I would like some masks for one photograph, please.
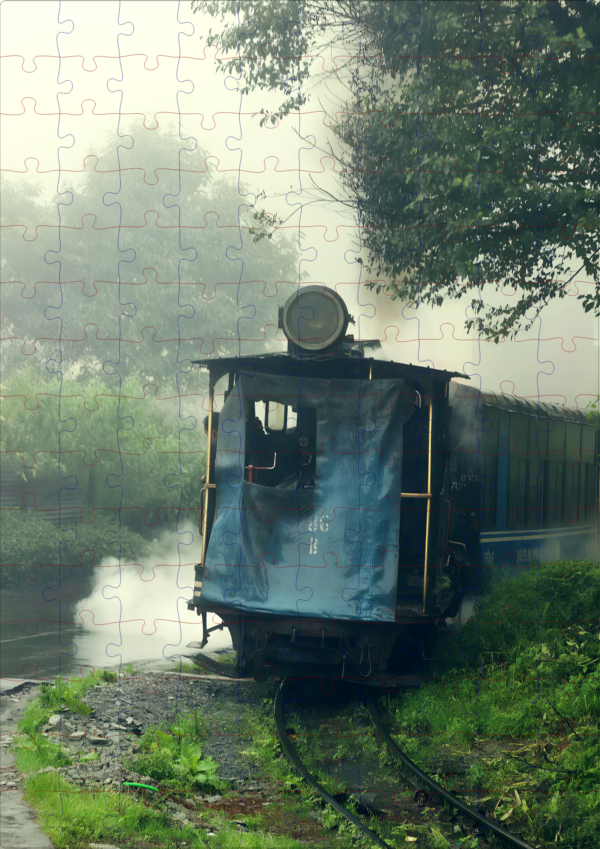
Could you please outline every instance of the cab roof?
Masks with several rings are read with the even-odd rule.
[[[369,378],[370,372],[374,379],[394,378],[403,376],[421,380],[427,375],[432,379],[446,382],[455,377],[470,380],[469,376],[459,372],[436,369],[419,364],[403,363],[366,357],[362,355],[355,356],[313,355],[298,357],[285,353],[267,353],[240,357],[210,358],[191,361],[201,368],[209,370],[212,385],[226,374],[233,372],[244,373],[251,369],[256,373],[279,375],[291,374],[287,370],[291,364],[294,368],[294,374],[300,373],[306,377],[321,377],[347,379]]]

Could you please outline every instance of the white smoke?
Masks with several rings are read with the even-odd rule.
[[[115,558],[104,558],[95,571],[94,590],[75,605],[75,620],[83,625],[82,633],[77,640],[77,659],[83,664],[101,668],[143,661],[162,661],[193,655],[197,650],[186,648],[190,641],[202,641],[202,623],[195,611],[188,611],[186,602],[193,597],[194,565],[200,561],[202,539],[192,525],[180,524],[180,530],[163,532],[152,544],[142,563],[120,565]],[[211,633],[205,652],[223,651],[231,646],[229,631],[225,629]],[[208,627],[218,624],[219,618],[209,613]]]
[[[479,600],[475,597],[465,595],[462,600],[458,613],[454,618],[448,617],[445,621],[445,633],[449,635],[455,634],[471,619],[478,615],[480,604]]]

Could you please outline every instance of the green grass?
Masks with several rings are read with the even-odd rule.
[[[600,638],[597,620],[600,607],[599,568],[572,560],[528,570],[518,578],[497,585],[482,599],[481,614],[452,638],[445,637],[435,646],[439,658],[427,673],[431,678],[418,689],[380,700],[386,725],[404,751],[432,775],[435,757],[467,755],[481,746],[485,756],[461,778],[457,789],[476,800],[510,830],[522,830],[522,836],[531,843],[588,849],[596,845],[600,800],[599,690]],[[209,845],[218,849],[292,849],[298,838],[274,837],[261,831],[269,817],[254,817],[246,833],[207,811],[202,818],[219,826],[215,838],[165,822],[160,800],[148,799],[149,808],[127,792],[86,793],[55,774],[39,774],[27,779],[27,795],[57,846],[72,849],[88,842],[113,842],[140,835],[158,847]],[[178,725],[167,729],[164,722],[145,731],[140,743],[141,753],[129,766],[189,795],[203,785],[195,777],[206,729],[198,712],[180,718]],[[29,771],[69,761],[59,747],[34,732],[65,704],[75,713],[90,710],[80,701],[91,686],[113,680],[113,674],[59,681],[27,705],[14,746],[18,769]],[[248,712],[244,734],[248,752],[283,791],[304,786],[281,752],[272,714],[273,684],[256,687],[264,697],[258,707]],[[397,765],[383,748],[378,749],[363,707],[342,710],[340,718],[364,729],[360,746],[378,758],[382,769],[402,780]],[[324,829],[344,837],[336,845],[348,847],[356,831],[306,787],[301,801],[322,814]],[[316,760],[331,749],[328,741],[296,739],[300,754],[329,792],[338,792],[336,782],[316,769]],[[446,838],[434,831],[418,829],[422,846],[441,846]],[[350,755],[353,741],[340,739],[333,755],[341,759]],[[407,830],[402,825],[386,840],[405,846]],[[470,838],[456,838],[462,847],[470,847]],[[206,787],[211,787],[210,769],[203,774]]]
[[[498,582],[482,600],[479,618],[466,624],[457,636],[440,638],[435,648],[439,660],[426,671],[428,678],[419,689],[380,699],[380,711],[400,747],[434,778],[436,759],[452,756],[458,760],[483,746],[484,755],[478,767],[471,768],[454,788],[480,801],[505,827],[522,829],[529,842],[560,842],[571,849],[590,849],[597,844],[600,774],[598,667],[600,663],[598,615],[600,608],[600,575],[598,567],[579,560],[527,569],[519,578]],[[304,786],[281,752],[272,714],[271,692],[247,722],[248,750],[264,771],[284,787]],[[330,793],[340,789],[316,768],[316,761],[325,754],[342,759],[356,749],[356,740],[341,738],[333,749],[327,740],[313,736],[295,741],[301,758]],[[377,744],[364,709],[352,707],[335,714],[340,725],[354,713],[352,727],[364,729],[359,746],[373,757]],[[396,762],[383,747],[376,752],[382,770],[403,781]],[[344,829],[340,816],[327,810],[324,823],[332,829]],[[426,846],[443,845],[444,835],[432,832],[422,836]],[[306,787],[302,800],[318,809],[321,803]],[[399,845],[404,845],[404,837],[398,833]]]
[[[62,712],[63,705],[74,713],[87,716],[93,712],[90,708],[79,700],[94,686],[106,686],[106,671],[95,676],[92,671],[87,677],[66,679],[57,678],[55,685],[41,684],[38,697],[29,701],[18,724],[18,730],[25,734],[33,734],[39,726],[45,724],[52,715]]]
[[[179,716],[177,724],[167,727],[165,722],[153,725],[143,733],[140,743],[141,753],[130,761],[125,761],[125,766],[141,774],[150,776],[156,781],[172,785],[183,791],[197,790],[201,787],[207,790],[224,789],[226,785],[217,778],[218,764],[210,758],[202,758],[202,742],[206,735],[202,714],[197,710],[189,714]]]
[[[218,661],[219,665],[235,665],[237,661],[237,657],[235,653],[231,652],[232,653],[220,654]]]
[[[206,672],[210,672],[210,668],[207,662],[207,669],[194,663],[190,663],[181,661],[175,666],[180,673],[202,676],[206,674]],[[236,655],[221,655],[218,661],[213,661],[216,667],[225,666],[235,666],[236,662]]]
[[[466,624],[457,636],[438,641],[439,661],[426,673],[438,679],[423,684],[417,692],[410,691],[379,703],[399,746],[426,771],[443,752],[458,755],[484,748],[480,766],[469,769],[461,789],[479,790],[504,826],[524,828],[526,839],[560,840],[571,849],[596,846],[597,820],[600,815],[600,746],[599,742],[600,694],[598,685],[600,585],[598,567],[580,560],[534,567],[519,577],[496,585],[482,601],[480,617]]]
[[[72,763],[78,754],[87,757],[84,751],[71,755],[66,753],[64,747],[60,747],[37,732],[38,728],[46,723],[51,716],[62,713],[64,708],[68,708],[72,713],[85,716],[93,713],[92,709],[81,701],[87,692],[95,686],[104,686],[117,679],[117,674],[104,669],[84,677],[67,679],[58,677],[54,685],[41,684],[38,696],[27,703],[22,717],[18,724],[18,732],[12,744],[15,754],[15,764],[20,771],[30,772],[49,766],[61,767]],[[129,676],[134,673],[131,663],[125,670]]]
[[[191,674],[199,676],[203,676],[203,669],[192,663],[181,662],[178,666],[180,673]]]
[[[284,791],[302,789],[302,807],[319,812],[325,835],[329,832],[343,838],[336,842],[336,846],[344,847],[354,845],[353,841],[366,839],[359,830],[325,802],[318,793],[304,784],[281,750],[273,712],[273,696],[264,696],[255,709],[249,709],[243,736],[248,740],[247,754],[260,765],[261,769]],[[318,738],[309,735],[308,739],[296,738],[295,743],[299,754],[308,769],[331,796],[339,793],[341,788],[336,780],[319,769],[316,762],[324,752]],[[360,745],[376,752],[378,747],[371,734],[366,731]],[[383,837],[381,826],[375,817],[367,825]],[[344,805],[350,811],[356,813],[357,805],[349,799]],[[339,749],[341,758],[351,744],[344,742]],[[356,712],[352,706],[341,713],[350,716]],[[361,725],[364,725],[364,708],[360,707]],[[295,811],[299,804],[297,800],[293,802]],[[267,692],[273,685],[265,685]]]
[[[83,790],[54,773],[34,776],[27,781],[25,796],[27,802],[35,806],[38,818],[55,845],[61,849],[88,846],[89,842],[118,844],[125,840],[143,835],[145,841],[160,847],[179,849],[183,841],[192,849],[206,845],[203,838],[193,827],[173,825],[156,807],[149,808],[128,793],[111,791],[93,792]]]
[[[208,838],[209,845],[218,849],[298,849],[298,838],[271,835],[260,832],[247,832],[240,834],[239,830],[232,826],[223,828],[212,838]],[[315,844],[318,846],[323,844]],[[344,849],[343,845],[340,849]]]
[[[293,849],[298,839],[268,835],[259,830],[264,817],[246,818],[250,831],[240,834],[238,827],[209,812],[202,818],[215,824],[219,832],[210,839],[201,831],[174,823],[165,816],[164,802],[153,795],[143,803],[130,791],[98,791],[83,789],[56,773],[32,774],[25,782],[25,800],[36,809],[37,817],[56,846],[62,849],[88,846],[89,842],[119,843],[142,836],[145,842],[160,849],[179,849],[184,845],[193,849],[208,845],[222,849]],[[206,733],[202,716],[196,711],[179,718],[178,723],[167,729],[165,722],[145,730],[140,741],[141,754],[125,765],[188,796],[203,790],[223,789],[216,776],[216,763],[200,757],[200,766],[209,764],[211,768],[201,775],[186,768],[185,755],[201,748]],[[106,671],[85,678],[57,679],[55,686],[44,686],[38,697],[28,703],[12,746],[18,771],[31,772],[49,766],[61,767],[72,763],[77,756],[66,755],[65,750],[36,732],[38,728],[65,705],[74,713],[86,716],[91,710],[80,701],[90,688],[98,684],[105,686],[117,679],[116,673]],[[130,665],[125,673],[134,674]]]

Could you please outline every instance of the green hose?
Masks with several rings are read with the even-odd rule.
[[[159,792],[157,788],[147,785],[139,783],[136,783],[124,782],[122,786],[129,786],[140,787],[158,792]]]

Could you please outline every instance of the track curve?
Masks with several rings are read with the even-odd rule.
[[[393,755],[414,773],[420,780],[453,805],[498,836],[503,838],[519,849],[533,849],[533,847],[495,822],[489,819],[445,789],[424,772],[409,758],[402,752],[385,728],[374,704],[369,702],[370,711],[377,730],[387,744]]]
[[[451,804],[475,820],[484,827],[505,840],[517,849],[533,849],[532,846],[464,802],[432,779],[402,752],[385,728],[373,702],[369,701],[369,706],[372,718],[378,733],[385,742],[394,756],[426,785]],[[384,849],[394,849],[341,804],[325,790],[303,764],[289,738],[285,728],[283,705],[284,698],[283,693],[287,681],[284,677],[276,695],[274,705],[275,722],[282,748],[287,758],[298,770],[302,777],[326,802],[376,844]]]
[[[288,737],[285,727],[283,708],[283,692],[287,679],[283,679],[275,697],[274,710],[276,725],[282,748],[289,760],[298,770],[306,782],[330,805],[350,822],[361,830],[364,835],[368,837],[377,845],[385,849],[394,849],[384,841],[374,832],[365,825],[360,819],[350,812],[325,790],[306,768],[296,752]]]

